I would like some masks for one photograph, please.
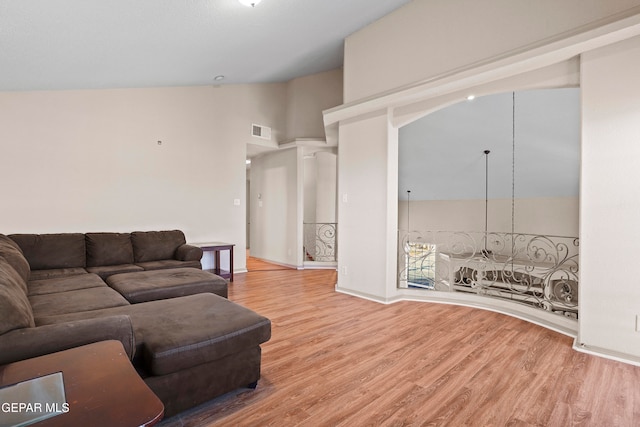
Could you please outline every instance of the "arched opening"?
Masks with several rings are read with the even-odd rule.
[[[500,93],[460,102],[433,112],[399,129],[398,158],[399,287],[474,294],[517,303],[573,318],[578,318],[578,272],[580,112],[579,88],[564,88]]]

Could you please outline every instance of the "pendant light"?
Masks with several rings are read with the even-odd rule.
[[[410,203],[410,196],[411,190],[407,190],[407,231],[409,232],[411,231],[410,226],[410,221],[409,223],[410,217],[409,218]]]
[[[511,252],[512,258],[512,268],[513,266],[513,258],[515,254],[515,238],[514,234],[515,230],[515,147],[516,149],[515,140],[515,116],[516,112],[515,107],[515,90],[512,94],[512,178],[511,211],[511,232],[512,248]]]
[[[489,167],[489,163],[488,159],[489,159],[490,150],[484,150],[485,158],[485,231],[484,248],[481,253],[486,257],[492,252],[487,249],[488,233],[488,185]]]

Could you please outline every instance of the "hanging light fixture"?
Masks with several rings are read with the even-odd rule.
[[[254,7],[260,3],[262,1],[260,0],[239,0],[240,3],[248,7]]]
[[[511,209],[511,233],[512,247],[511,251],[512,259],[512,270],[513,268],[513,259],[515,255],[515,195],[515,160],[516,138],[516,101],[515,90],[512,93],[512,176]]]
[[[489,177],[489,158],[490,150],[484,150],[485,160],[485,229],[484,248],[481,253],[486,257],[492,252],[487,248],[488,235],[488,199]]]
[[[410,196],[411,190],[407,190],[407,231],[409,232],[411,231],[410,226],[410,219],[409,215],[410,211]]]

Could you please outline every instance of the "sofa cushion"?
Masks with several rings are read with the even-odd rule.
[[[21,277],[9,264],[6,260],[0,257],[0,334],[16,329],[30,327],[34,327],[34,318],[33,313],[25,292],[25,286]]]
[[[34,319],[32,311],[26,296],[20,290],[0,285],[0,335],[15,329],[25,328],[34,326]]]
[[[89,267],[133,264],[134,260],[133,253],[133,247],[131,241],[130,233],[85,233],[86,249],[86,265]]]
[[[22,251],[19,245],[13,240],[10,237],[3,234],[0,234],[0,242],[2,242],[6,244],[7,245],[19,250],[22,254]]]
[[[200,247],[192,245],[187,244],[183,244],[176,249],[175,258],[181,261],[200,261],[203,255],[203,251]]]
[[[67,277],[38,280],[33,280],[28,283],[28,296],[38,295],[42,295],[69,291],[81,289],[85,289],[97,287],[107,287],[106,283],[96,274],[84,274]]]
[[[15,287],[19,288],[20,291],[26,295],[28,292],[27,283],[22,276],[4,256],[0,255],[0,270],[3,274],[4,280],[0,282],[0,284],[4,284],[6,286]]]
[[[30,276],[30,280],[38,280],[68,277],[87,274],[87,270],[81,267],[74,268],[61,268],[57,269],[37,270],[32,270]]]
[[[131,303],[137,303],[209,292],[214,293],[223,297],[227,297],[227,282],[222,278],[212,273],[193,268],[176,268],[178,269],[146,271],[114,275],[107,278],[108,285],[120,293]]]
[[[165,269],[186,268],[193,268],[202,269],[202,264],[198,261],[186,261],[172,260],[162,260],[156,261],[142,262],[135,264],[146,270],[161,270]]]
[[[131,239],[134,251],[134,259],[135,263],[170,259],[174,259],[177,248],[186,243],[185,237],[182,231],[178,230],[162,231],[136,232],[131,233]]]
[[[144,271],[143,267],[133,264],[123,264],[121,265],[111,265],[91,267],[87,267],[87,271],[99,275],[103,280],[107,278],[112,275],[140,271]]]
[[[80,320],[75,322],[61,323],[39,327],[23,328],[17,329],[4,334],[0,334],[0,346],[3,350],[0,354],[0,364],[5,364],[40,356],[100,341],[113,339],[121,341],[130,359],[134,356],[135,342],[132,325],[129,317],[125,315],[109,316],[97,319]],[[3,421],[0,416],[0,424],[4,426]]]
[[[84,234],[78,233],[63,233],[59,234],[15,234],[8,236],[19,245],[31,267],[32,270],[38,270],[81,267],[85,267],[85,239]]]
[[[29,280],[30,272],[30,266],[28,262],[17,244],[5,235],[0,234],[0,256],[4,257],[14,269],[21,276],[25,283]]]
[[[82,289],[43,295],[32,295],[28,297],[32,308],[34,317],[38,324],[38,318],[42,316],[55,316],[121,306],[127,306],[130,304],[119,293],[108,287],[94,287],[96,288]]]

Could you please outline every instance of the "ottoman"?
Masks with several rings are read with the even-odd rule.
[[[137,303],[203,293],[212,293],[227,298],[227,284],[226,280],[212,273],[194,268],[177,268],[175,269],[155,270],[135,272],[116,274],[108,277],[106,281],[109,286],[119,292],[129,303]]]

